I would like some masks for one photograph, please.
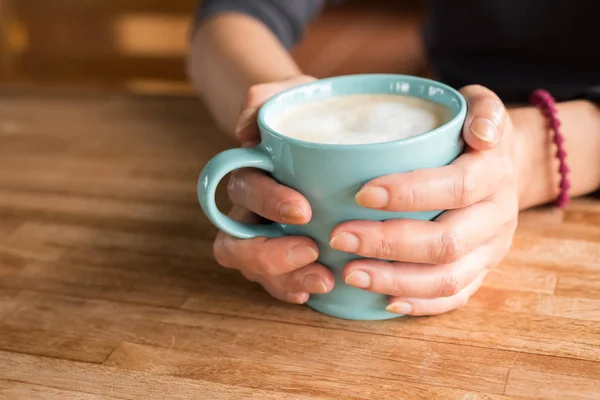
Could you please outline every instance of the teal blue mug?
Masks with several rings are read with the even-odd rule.
[[[342,278],[343,266],[360,256],[334,250],[329,245],[330,233],[339,223],[350,220],[371,220],[406,219],[433,220],[444,210],[411,213],[382,211],[363,208],[355,202],[355,195],[364,184],[379,176],[447,165],[460,155],[464,147],[461,131],[466,117],[467,105],[461,94],[452,88],[439,82],[413,76],[374,74],[334,77],[317,81],[293,88],[274,96],[261,107],[257,117],[262,142],[253,148],[236,148],[220,153],[207,163],[200,176],[198,184],[198,199],[205,214],[217,228],[235,237],[245,239],[261,236],[273,238],[284,235],[303,235],[314,239],[320,249],[319,262],[331,269],[335,277],[335,288],[328,294],[311,295],[307,304],[316,311],[335,317],[358,320],[381,320],[399,316],[386,311],[388,296],[367,291],[346,285]],[[285,136],[273,129],[270,123],[276,115],[288,108],[304,103],[334,97],[355,94],[390,94],[416,97],[436,102],[447,107],[453,116],[449,122],[429,132],[406,139],[391,142],[367,144],[323,144],[307,142]],[[218,184],[230,171],[248,167],[262,169],[271,174],[275,180],[296,190],[305,196],[312,208],[312,219],[308,224],[300,226],[275,223],[260,225],[250,225],[234,221],[219,211],[215,202],[215,192]]]

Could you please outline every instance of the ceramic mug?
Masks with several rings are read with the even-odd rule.
[[[355,203],[355,195],[363,185],[374,178],[385,175],[448,165],[461,154],[464,144],[461,133],[467,110],[466,102],[459,92],[444,84],[419,77],[385,74],[343,76],[319,80],[290,89],[274,96],[260,108],[257,118],[262,143],[254,147],[233,149],[222,152],[209,161],[201,173],[198,184],[198,199],[205,214],[217,228],[235,237],[245,239],[259,236],[274,237],[285,235],[303,235],[314,239],[320,250],[318,261],[331,269],[335,277],[335,288],[328,294],[312,294],[307,304],[319,312],[344,319],[367,320],[379,320],[393,318],[400,315],[387,312],[388,296],[367,291],[346,285],[341,275],[344,265],[360,256],[334,250],[329,245],[330,233],[339,223],[350,220],[373,220],[404,219],[433,220],[444,210],[421,212],[389,212],[364,208]],[[272,119],[282,111],[300,104],[338,96],[356,94],[391,94],[421,98],[445,105],[451,112],[451,121],[426,133],[393,142],[366,144],[324,144],[307,142],[285,136],[271,128]],[[275,223],[260,225],[250,225],[234,221],[219,211],[215,203],[215,192],[218,184],[230,171],[248,167],[261,169],[270,173],[275,180],[296,190],[305,196],[312,209],[312,219],[308,224],[300,226]]]

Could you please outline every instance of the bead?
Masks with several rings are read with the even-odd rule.
[[[569,199],[569,198],[566,192],[560,195],[561,202],[562,201],[566,203]]]
[[[563,136],[557,133],[555,136],[554,141],[558,146],[562,146],[563,142],[564,144],[564,140]]]

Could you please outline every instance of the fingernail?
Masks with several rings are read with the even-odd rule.
[[[253,115],[257,112],[257,108],[247,108],[242,111],[238,119],[235,131],[235,135],[239,138],[239,133],[245,128],[249,126],[253,121]]]
[[[297,304],[302,304],[308,301],[309,295],[308,293],[301,292],[299,293],[287,293],[286,298],[287,302]]]
[[[327,293],[327,287],[322,279],[318,275],[312,274],[307,276],[304,280],[304,286],[307,291],[313,293]]]
[[[363,289],[371,287],[371,279],[370,275],[366,272],[359,270],[357,270],[350,273],[345,279],[345,281],[348,285]]]
[[[318,258],[318,254],[315,250],[310,247],[306,246],[295,246],[288,251],[287,257],[287,261],[293,266],[297,268],[304,266],[313,262]]]
[[[333,237],[330,242],[331,247],[337,250],[349,252],[356,252],[359,247],[359,238],[355,235],[351,233],[342,233]]]
[[[490,120],[483,118],[479,117],[474,119],[471,123],[470,128],[471,132],[477,137],[486,142],[493,143],[496,141],[498,134],[498,129],[496,125]]]
[[[279,211],[280,216],[283,222],[294,224],[299,224],[303,223],[307,220],[307,216],[305,212],[300,208],[292,204],[288,203],[285,203],[280,206]]]
[[[412,305],[409,303],[402,301],[398,301],[390,304],[386,307],[386,311],[397,314],[410,314],[412,311]]]
[[[382,187],[374,186],[366,186],[361,189],[355,196],[356,202],[360,205],[364,207],[373,208],[383,208],[388,205],[389,201],[389,195],[387,190]]]

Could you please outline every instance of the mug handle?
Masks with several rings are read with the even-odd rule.
[[[263,150],[256,146],[254,147],[230,149],[218,154],[207,163],[200,174],[197,187],[198,200],[204,212],[210,221],[218,228],[228,234],[237,238],[246,239],[257,237],[267,237],[272,238],[284,235],[280,225],[275,223],[263,224],[245,224],[234,220],[220,212],[215,201],[216,188],[220,181],[229,173],[235,170],[248,167],[261,169],[270,173],[274,172],[274,165],[270,156]]]

